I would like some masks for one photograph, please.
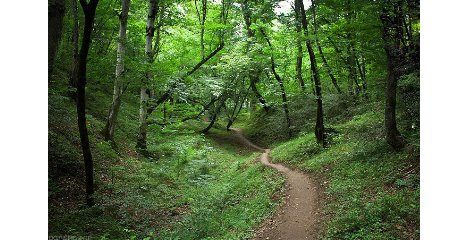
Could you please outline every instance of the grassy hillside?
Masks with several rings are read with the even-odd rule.
[[[305,133],[294,139],[275,146],[272,151],[273,162],[281,162],[322,177],[326,190],[327,199],[325,212],[329,219],[326,225],[325,239],[419,239],[419,131],[405,131],[409,145],[403,152],[393,152],[385,142],[383,130],[383,107],[377,103],[369,103],[354,110],[359,113],[349,120],[331,125],[334,130],[330,137],[330,146],[324,150],[316,143],[314,133]]]
[[[99,133],[104,125],[104,117],[107,111],[109,95],[97,89],[92,89],[88,99],[88,123],[95,166],[95,178],[97,206],[88,209],[84,205],[84,174],[78,134],[74,104],[60,93],[50,92],[49,97],[49,235],[91,236],[98,239],[121,239],[153,237],[160,239],[237,239],[250,237],[253,228],[272,212],[279,200],[276,194],[282,186],[283,180],[281,176],[270,169],[263,167],[255,161],[257,155],[226,143],[215,142],[213,138],[199,134],[196,130],[200,130],[201,126],[194,122],[183,125],[175,125],[164,128],[152,125],[149,130],[149,157],[142,157],[134,149],[137,126],[138,100],[131,95],[126,96],[120,113],[115,146],[104,141]],[[215,135],[223,133],[216,131]]]

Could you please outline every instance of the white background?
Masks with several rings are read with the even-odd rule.
[[[470,4],[466,1],[447,0],[449,1],[423,1],[421,5],[421,239],[470,239],[470,130],[470,65],[469,56]],[[2,239],[45,239],[47,235],[47,130],[47,4],[45,0],[3,1],[0,17],[0,193],[0,224]]]

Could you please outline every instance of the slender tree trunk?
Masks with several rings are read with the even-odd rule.
[[[286,119],[286,124],[288,132],[289,137],[292,137],[291,122],[291,120],[289,114],[288,104],[287,97],[283,81],[279,75],[276,70],[274,58],[274,52],[273,54],[274,49],[266,33],[261,29],[262,30],[260,30],[269,46],[271,49],[271,54],[270,58],[271,62],[271,70],[277,81],[281,90],[282,102],[284,104],[282,104]]]
[[[271,69],[273,74],[278,82],[279,86],[281,90],[282,102],[283,109],[285,114],[286,121],[286,125],[288,132],[289,137],[292,137],[292,131],[291,127],[292,125],[289,113],[287,96],[285,88],[282,80],[278,74],[275,69],[274,61],[272,58],[271,65]]]
[[[128,15],[130,6],[130,0],[121,0],[122,8],[121,13],[119,17],[120,21],[119,36],[117,51],[117,58],[115,74],[115,78],[113,96],[113,100],[111,106],[109,110],[108,116],[105,127],[103,131],[104,136],[105,140],[113,140],[116,127],[118,114],[120,109],[121,101],[122,96],[124,88],[124,79],[125,65],[124,67],[125,51],[127,38],[126,34],[127,30]]]
[[[302,42],[302,26],[300,18],[299,13],[298,11],[295,11],[296,29],[296,35],[297,33],[296,40],[297,49],[296,64],[296,77],[301,87],[302,91],[305,91],[305,83],[303,79],[302,72],[303,53]]]
[[[367,87],[366,74],[365,66],[365,62],[361,53],[359,58],[356,55],[356,64],[360,74],[362,82],[361,88],[365,99],[368,99]],[[360,57],[360,61],[359,59]]]
[[[149,0],[149,6],[147,23],[146,34],[146,41],[145,50],[147,61],[147,66],[149,70],[147,70],[146,77],[142,81],[140,96],[139,124],[139,128],[136,147],[138,149],[144,151],[147,149],[147,122],[148,106],[149,94],[148,85],[153,76],[152,72],[150,70],[150,66],[154,61],[154,54],[152,44],[153,39],[155,30],[155,22],[157,11],[157,0]]]
[[[93,192],[94,194],[93,179],[93,162],[90,147],[86,119],[86,99],[85,90],[86,82],[87,58],[91,42],[91,37],[97,4],[98,4],[98,0],[92,0],[88,3],[84,0],[80,0],[81,5],[85,16],[85,21],[83,35],[79,57],[77,91],[77,104],[78,126],[80,135],[81,143],[85,166],[86,182],[86,201],[88,206],[94,205]]]
[[[78,73],[79,50],[79,18],[78,11],[77,0],[71,0],[71,4],[73,19],[72,42],[73,48],[72,61],[71,72],[69,82],[69,96],[72,100],[76,101],[76,92]]]
[[[216,107],[216,108],[211,116],[211,121],[209,125],[204,129],[200,132],[205,133],[206,133],[212,128],[215,123],[217,119],[217,117],[221,110],[225,105],[225,96],[221,101],[220,105]]]
[[[348,84],[349,88],[348,88],[350,95],[357,95],[360,91],[360,90],[357,79],[357,71],[355,61],[355,53],[352,42],[349,42],[347,46],[348,58],[347,56],[348,64],[347,63],[349,75],[348,73]],[[347,37],[348,35],[348,41],[352,41],[351,35],[348,32]]]
[[[396,150],[403,148],[404,144],[404,140],[398,131],[396,119],[396,92],[398,76],[397,69],[399,66],[400,56],[400,32],[397,28],[402,27],[398,25],[397,17],[393,17],[396,15],[396,11],[392,13],[385,6],[380,17],[383,25],[382,32],[382,36],[384,43],[384,48],[387,59],[387,69],[388,73],[387,76],[386,93],[385,120],[386,140],[391,147]],[[393,6],[395,10],[397,6]]]
[[[55,59],[60,41],[62,33],[63,25],[63,20],[65,13],[65,0],[49,0],[48,3],[48,73],[50,78],[53,70],[54,64]]]
[[[346,10],[347,12],[346,19],[349,26],[347,30],[346,36],[347,42],[347,51],[348,55],[347,62],[349,72],[348,77],[349,88],[348,89],[351,95],[356,95],[360,93],[360,89],[357,78],[357,71],[355,61],[355,39],[351,30],[351,28],[354,12],[352,8],[351,0],[346,0]]]
[[[303,30],[306,40],[306,45],[309,55],[311,70],[314,79],[317,104],[316,122],[315,129],[315,134],[318,142],[324,146],[326,146],[324,126],[324,121],[322,101],[322,92],[320,79],[316,65],[316,61],[311,41],[309,37],[308,30],[308,25],[305,12],[304,6],[302,0],[295,0],[296,7],[299,11],[301,17]]]
[[[318,36],[318,27],[316,19],[316,5],[315,1],[312,0],[312,6],[313,20],[314,30],[315,40],[317,45],[318,51],[321,57],[323,64],[327,70],[327,72],[335,88],[338,92],[340,94],[342,94],[342,92],[333,73],[331,68],[328,63],[323,53],[321,45]]]
[[[259,73],[256,73],[259,71],[254,71],[253,74],[250,74],[250,85],[253,92],[256,97],[261,104],[265,112],[269,112],[270,108],[266,101],[259,91],[256,86],[256,82],[260,81],[259,80]]]
[[[201,5],[202,16],[200,16],[199,11],[197,5],[197,0],[195,0],[195,3],[196,9],[198,13],[199,20],[201,27],[200,37],[201,53],[201,59],[204,59],[205,55],[204,34],[205,32],[205,23],[207,15],[207,0],[201,0],[202,6]]]

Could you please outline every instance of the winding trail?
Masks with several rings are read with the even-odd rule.
[[[308,175],[299,171],[292,170],[280,164],[274,164],[270,162],[270,149],[264,149],[257,146],[244,137],[241,129],[232,129],[236,138],[246,146],[261,152],[260,161],[267,166],[276,169],[281,172],[286,176],[287,187],[285,193],[285,202],[272,217],[264,222],[256,233],[254,239],[278,239],[287,240],[310,239],[317,239],[320,228],[321,208],[319,192],[320,190]]]

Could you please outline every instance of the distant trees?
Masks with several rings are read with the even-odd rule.
[[[87,4],[86,0],[79,0],[85,17],[82,42],[79,54],[78,70],[77,74],[78,78],[77,87],[77,104],[78,126],[80,135],[81,145],[85,165],[86,185],[86,202],[88,206],[94,205],[93,192],[94,194],[93,177],[93,163],[88,134],[86,116],[86,102],[85,89],[87,81],[86,79],[87,69],[87,58],[91,43],[91,38],[95,16],[97,5],[99,0],[90,0]]]
[[[121,0],[121,6],[122,8],[119,17],[120,22],[118,43],[117,50],[117,57],[116,66],[114,87],[112,104],[111,104],[103,133],[105,140],[113,140],[118,115],[121,103],[121,98],[123,93],[125,89],[124,84],[124,73],[125,71],[124,64],[126,45],[127,35],[126,37],[127,28],[128,16],[130,5],[130,0]]]

